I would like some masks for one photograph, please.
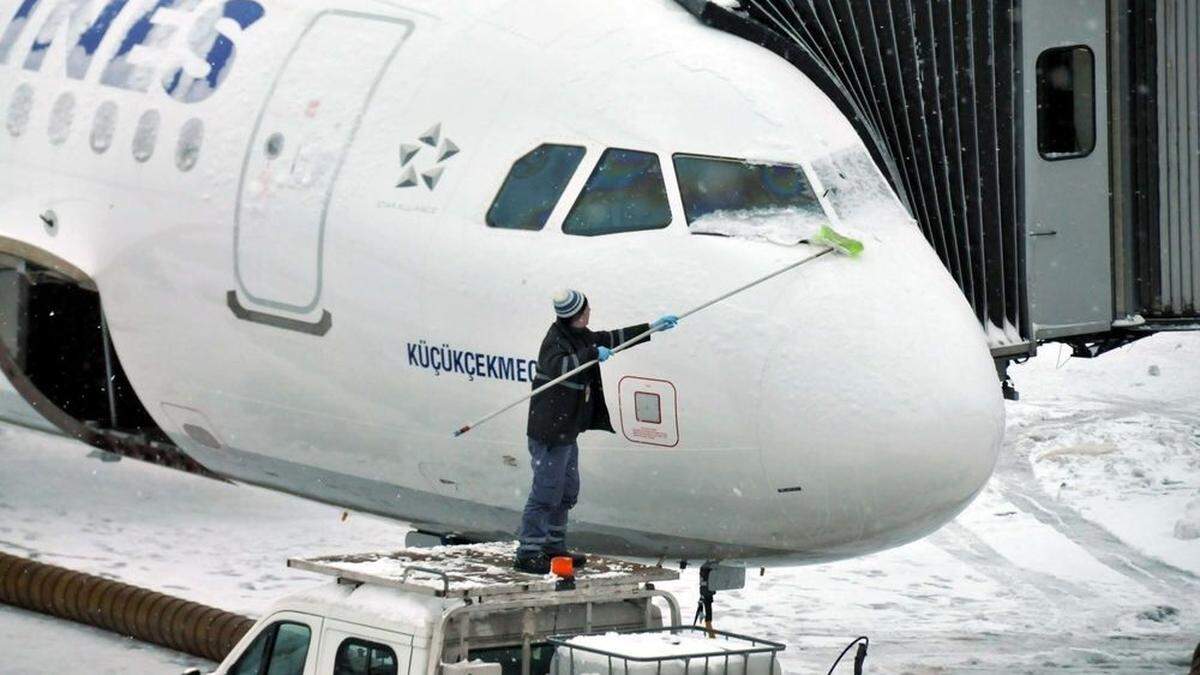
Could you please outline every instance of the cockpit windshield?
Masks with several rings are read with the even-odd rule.
[[[752,235],[785,235],[784,238],[798,239],[826,220],[824,210],[802,167],[792,164],[775,164],[677,153],[673,159],[687,222],[693,232],[733,236]]]

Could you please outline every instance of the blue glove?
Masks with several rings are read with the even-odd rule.
[[[603,362],[612,356],[612,351],[604,346],[598,346],[597,348],[599,361]]]
[[[660,318],[651,324],[651,328],[656,331],[670,330],[676,326],[679,320],[677,316],[673,315],[665,315]]]

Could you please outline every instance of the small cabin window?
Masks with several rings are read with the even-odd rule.
[[[794,164],[753,162],[742,160],[676,153],[673,157],[686,218],[689,225],[712,214],[729,216],[735,218],[746,215],[771,215],[788,212],[824,217],[823,208],[802,167]]]
[[[74,95],[68,92],[60,95],[53,105],[48,128],[48,138],[53,145],[62,145],[67,140],[74,120],[76,104]]]
[[[662,424],[662,413],[661,398],[658,394],[638,391],[634,393],[635,411],[635,418],[638,422],[654,424]]]
[[[576,146],[543,144],[520,158],[515,162],[487,213],[486,220],[488,226],[507,229],[538,230],[543,228],[585,153],[585,148]]]
[[[1094,150],[1096,142],[1095,101],[1095,59],[1092,50],[1085,46],[1072,46],[1046,50],[1039,55],[1036,65],[1037,89],[1038,149],[1041,156],[1048,160],[1060,160],[1087,156]]]
[[[178,139],[175,158],[177,168],[183,172],[190,171],[198,161],[203,140],[204,129],[203,122],[198,118],[192,118],[183,125]]]
[[[656,154],[631,150],[611,148],[605,151],[564,223],[563,231],[569,234],[588,236],[665,228],[670,224],[672,218],[659,158]]]
[[[311,639],[311,631],[307,625],[290,622],[277,622],[264,629],[253,641],[229,671],[229,675],[302,675],[306,662]]]
[[[6,126],[11,136],[18,137],[23,134],[29,122],[34,102],[34,91],[31,85],[27,83],[18,86],[9,103]]]
[[[388,646],[354,638],[350,638],[343,641],[339,647],[335,657],[333,675],[397,675],[397,660],[395,652]]]
[[[147,162],[153,155],[156,147],[161,115],[157,110],[148,110],[138,120],[133,139],[132,150],[133,157],[139,162]]]
[[[97,108],[90,137],[90,146],[96,154],[103,154],[108,150],[112,143],[115,135],[119,109],[113,101],[106,101]]]

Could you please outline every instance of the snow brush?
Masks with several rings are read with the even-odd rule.
[[[859,257],[864,248],[862,242],[838,233],[828,226],[822,226],[817,234],[799,242],[822,246],[822,250],[783,267],[693,308],[679,315],[679,321],[778,276],[809,263],[828,254],[836,252],[851,258]],[[551,380],[512,402],[455,431],[452,437],[458,437],[528,400],[542,392],[599,363],[599,359],[593,359]],[[613,348],[610,352],[614,355],[635,344],[660,329],[651,328]]]

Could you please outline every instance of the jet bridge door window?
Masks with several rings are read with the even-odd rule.
[[[1092,153],[1096,146],[1095,55],[1086,45],[1047,49],[1040,54],[1036,64],[1037,88],[1038,144],[1039,153],[1045,160],[1059,160],[1083,157]]]
[[[230,670],[228,675],[301,675],[304,671],[311,638],[311,628],[302,624],[291,622],[276,622],[261,631]]]
[[[773,164],[687,154],[675,154],[673,159],[688,226],[711,215],[724,216],[736,219],[746,215],[774,215],[789,211],[824,218],[822,205],[802,167],[794,164]]]
[[[541,230],[545,225],[568,183],[576,171],[585,153],[584,147],[550,144],[542,144],[515,162],[487,213],[486,222],[491,227],[508,229]]]
[[[604,152],[564,222],[563,231],[571,235],[593,236],[625,232],[666,228],[672,219],[660,162],[656,154],[624,149],[609,148]]]

